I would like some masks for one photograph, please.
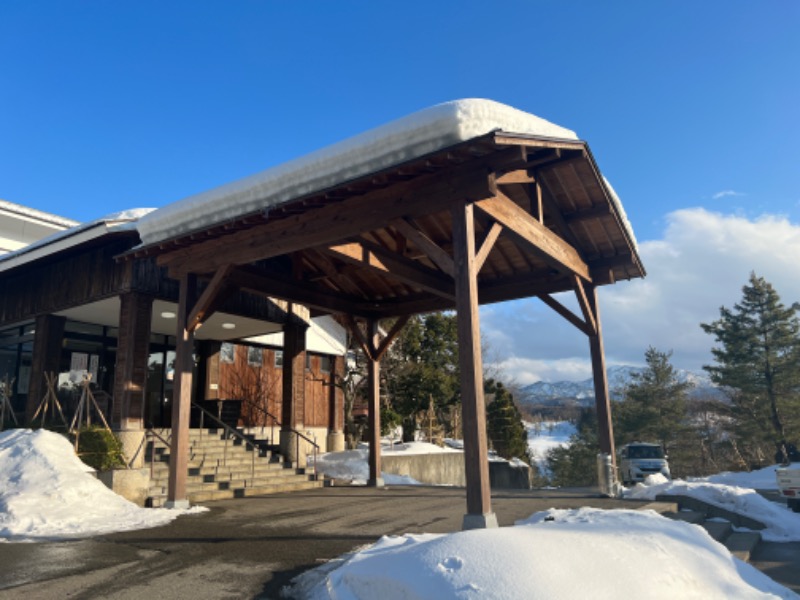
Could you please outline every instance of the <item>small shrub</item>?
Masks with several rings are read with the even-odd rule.
[[[111,432],[103,427],[94,426],[81,429],[78,433],[78,455],[84,463],[99,471],[125,467],[122,445],[118,438]]]

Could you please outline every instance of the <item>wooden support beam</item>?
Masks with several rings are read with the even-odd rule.
[[[409,259],[394,253],[374,243],[364,240],[357,242],[353,242],[327,247],[326,251],[341,259],[378,272],[388,277],[450,299],[454,299],[454,290],[452,282],[444,278],[437,272]]]
[[[174,365],[174,379],[172,417],[172,425],[167,502],[167,508],[184,508],[188,506],[186,485],[187,481],[189,454],[189,420],[191,408],[194,334],[186,328],[189,314],[195,303],[197,281],[195,274],[187,273],[180,278],[176,339],[176,353]]]
[[[369,479],[367,485],[373,487],[383,487],[384,483],[381,471],[381,436],[380,405],[380,360],[376,357],[370,357],[367,362],[368,410],[369,448]],[[369,345],[374,348],[378,346],[378,321],[370,318],[367,322],[367,336],[369,340]]]
[[[228,278],[231,284],[252,293],[299,303],[311,308],[315,308],[325,313],[342,313],[358,315],[370,315],[369,305],[362,307],[363,298],[327,293],[311,285],[289,279],[285,276],[268,272],[252,267],[238,267],[230,271]]]
[[[499,185],[526,184],[533,184],[536,180],[527,170],[523,169],[505,173],[496,177],[496,183]]]
[[[360,327],[351,314],[345,314],[344,317],[347,327],[364,353],[368,360],[375,360],[377,353],[377,349],[373,347],[367,337],[365,337]]]
[[[591,304],[587,296],[585,288],[582,281],[576,276],[574,276],[575,292],[588,329],[587,335],[596,335],[598,330],[598,326],[594,316]]]
[[[480,272],[493,247],[503,230],[503,226],[496,222],[493,222],[480,244],[479,249],[476,254],[475,260],[476,264],[476,272]]]
[[[586,335],[592,335],[593,330],[588,327],[585,321],[583,321],[567,308],[548,294],[540,294],[537,297],[548,306],[568,321]]]
[[[480,342],[477,272],[475,260],[474,209],[472,203],[465,206],[458,205],[452,208],[457,318],[463,423],[467,508],[462,527],[466,529],[497,527],[497,520],[491,508],[491,503],[482,362]]]
[[[490,166],[515,164],[521,162],[522,152],[517,146],[485,158],[470,160],[443,173],[419,176],[409,181],[349,198],[343,201],[264,223],[250,228],[188,246],[159,256],[157,262],[175,274],[198,269],[213,271],[226,263],[244,264],[293,252],[307,248],[331,244],[376,229],[397,218],[418,216],[444,209],[450,205],[455,194],[467,200],[474,200],[490,197],[492,193],[488,175]]]
[[[453,260],[451,256],[443,249],[426,235],[406,219],[397,219],[389,224],[408,239],[412,241],[438,268],[451,277],[454,275]]]
[[[589,269],[575,248],[545,227],[500,191],[497,191],[497,195],[492,198],[476,202],[476,206],[496,221],[500,223],[520,239],[527,243],[550,264],[559,270],[577,274],[587,281],[591,280]]]
[[[596,287],[588,283],[586,287],[586,293],[591,312],[596,324],[596,332],[589,336],[590,350],[592,362],[596,406],[598,423],[598,441],[601,452],[610,455],[613,471],[616,472],[616,462],[611,407],[608,384],[603,341]]]
[[[544,210],[543,191],[540,182],[536,181],[533,185],[533,192],[531,200],[533,209],[535,209],[535,215],[540,224],[544,224]]]
[[[216,310],[223,300],[229,290],[228,287],[228,277],[233,268],[233,265],[224,265],[217,270],[208,285],[198,299],[189,316],[186,325],[188,331],[194,331],[200,327],[204,321],[208,319]]]
[[[386,336],[380,343],[380,345],[377,349],[375,355],[376,360],[381,360],[393,342],[400,333],[410,318],[410,315],[404,315],[397,320]]]

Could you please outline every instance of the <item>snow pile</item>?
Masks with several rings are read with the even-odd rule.
[[[143,243],[150,244],[271,207],[401,163],[496,130],[541,137],[577,140],[575,133],[536,116],[497,102],[481,99],[465,99],[441,104],[425,109],[340,142],[251,176],[165,206],[140,220],[137,226]]]
[[[777,464],[757,470],[749,472],[725,472],[701,478],[687,478],[691,482],[707,482],[763,490],[778,490],[776,475]]]
[[[0,540],[27,541],[46,539],[82,537],[112,532],[153,527],[166,524],[181,514],[203,510],[195,508],[188,511],[141,508],[114,493],[92,475],[92,471],[75,454],[71,443],[64,436],[45,430],[12,429],[0,433],[0,476],[4,482],[0,492]]]
[[[798,598],[795,594],[748,565],[736,559],[701,528],[663,518],[653,511],[603,510],[584,508],[576,510],[553,510],[537,514],[513,527],[467,531],[445,535],[424,534],[382,538],[375,545],[301,575],[287,592],[292,597],[349,600],[373,598],[388,600],[482,598],[511,600],[526,599],[620,598],[620,594],[633,598],[706,598]]]
[[[545,421],[540,423],[525,423],[528,446],[531,455],[540,473],[547,474],[547,454],[553,449],[559,447],[567,447],[570,443],[570,437],[576,433],[575,425],[568,421]]]
[[[350,482],[356,485],[365,485],[369,478],[368,447],[364,447],[357,450],[327,453],[317,456],[316,469],[323,474],[332,478]],[[391,443],[384,439],[382,443],[381,456],[413,455],[461,452],[449,447],[440,447],[434,444],[416,441],[412,442]],[[393,485],[420,485],[420,482],[408,476],[382,472],[381,476],[386,484]]]
[[[634,487],[626,490],[624,494],[626,498],[655,500],[656,496],[664,494],[686,495],[741,515],[748,516],[764,524],[767,528],[761,531],[763,540],[779,542],[800,542],[800,515],[794,513],[785,506],[768,500],[760,495],[754,489],[701,481],[667,480],[663,475],[657,474],[648,477],[643,484],[638,484]]]

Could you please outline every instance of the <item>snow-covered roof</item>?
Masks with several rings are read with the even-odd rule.
[[[4,200],[0,199],[0,211],[11,213],[18,216],[62,228],[70,228],[79,225],[79,222],[52,214]]]
[[[149,208],[143,209],[132,209],[113,213],[87,223],[79,224],[63,231],[58,232],[13,252],[0,256],[0,272],[5,271],[80,244],[103,236],[109,233],[135,229],[136,221],[155,209]]]
[[[482,99],[465,99],[441,104],[425,109],[309,154],[242,179],[168,205],[142,218],[137,225],[143,244],[148,245],[268,208],[407,161],[495,131],[566,140],[578,140],[575,133],[534,115],[494,101]]]

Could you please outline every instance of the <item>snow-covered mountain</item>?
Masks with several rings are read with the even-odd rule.
[[[523,387],[520,401],[524,404],[555,405],[591,405],[594,401],[594,386],[592,377],[582,381],[539,382]],[[635,375],[642,373],[646,369],[642,367],[624,366],[612,366],[607,369],[609,388],[612,400],[621,400],[625,387],[633,381]],[[719,398],[721,393],[704,372],[698,372],[683,370],[678,370],[679,381],[692,383],[693,387],[690,392],[691,397],[709,397]]]

